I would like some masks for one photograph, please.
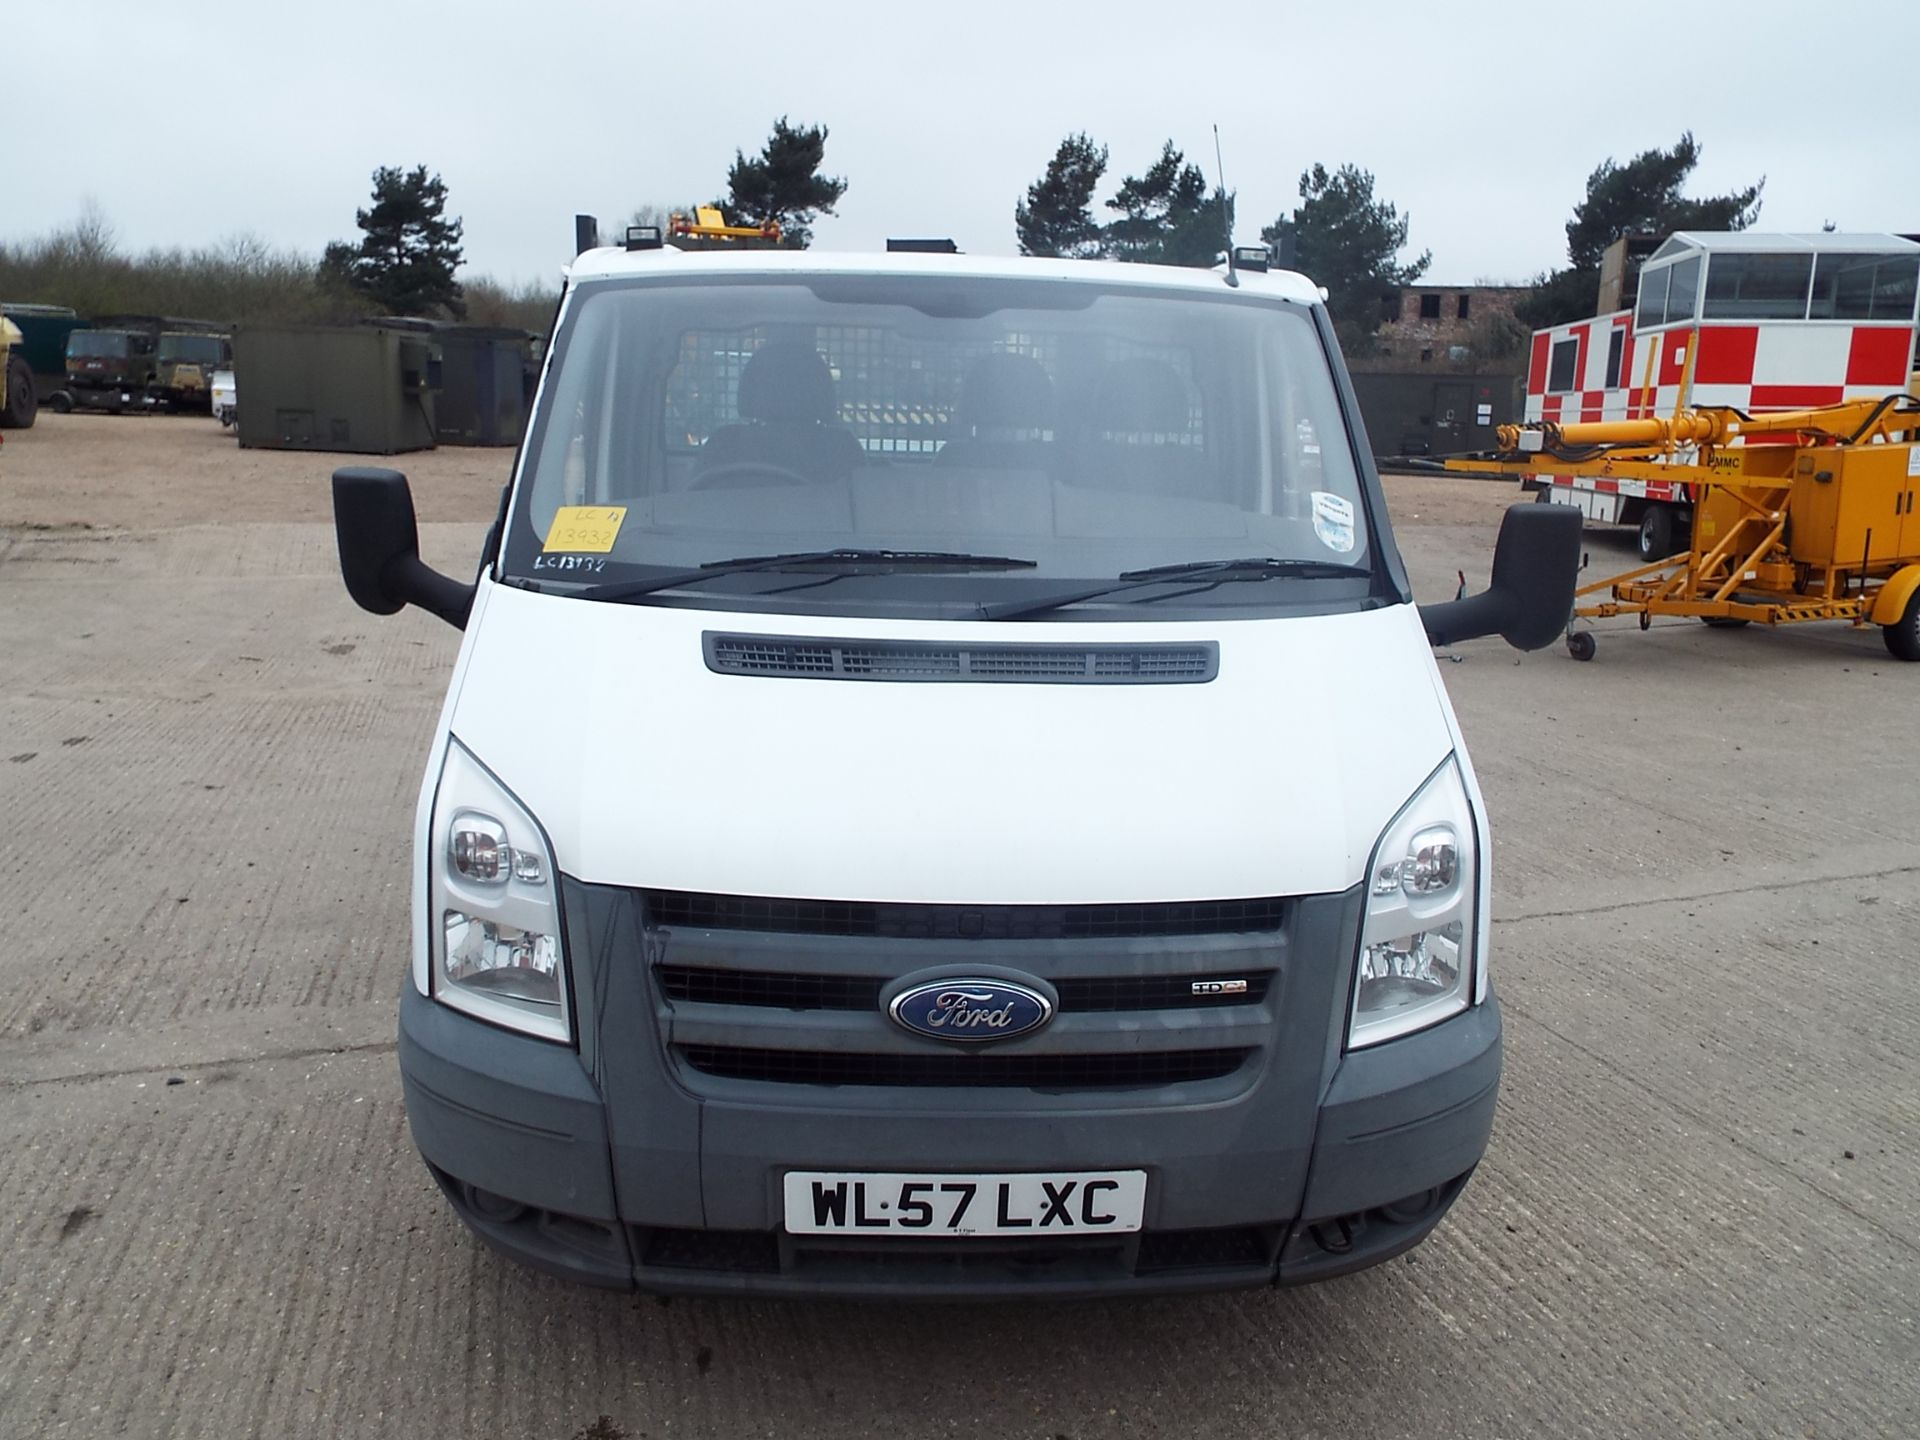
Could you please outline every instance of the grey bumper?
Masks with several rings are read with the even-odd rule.
[[[1242,1190],[1221,1193],[1219,1225],[1187,1211],[1177,1228],[1145,1234],[1057,1243],[1047,1250],[988,1242],[802,1242],[778,1232],[662,1223],[618,1202],[605,1102],[576,1051],[496,1029],[422,998],[408,985],[401,1006],[400,1061],[414,1140],[458,1213],[483,1239],[521,1262],[583,1283],[666,1292],[876,1296],[928,1299],[1194,1290],[1319,1280],[1376,1264],[1420,1243],[1450,1207],[1488,1143],[1501,1067],[1501,1020],[1494,1001],[1429,1031],[1338,1058],[1321,1100],[1303,1187],[1262,1214]],[[1099,1116],[1089,1116],[1084,1147],[1053,1126],[1040,1127],[1026,1165],[999,1154],[988,1168],[1073,1169],[1115,1163]],[[691,1149],[654,1158],[697,1168],[702,1157]],[[962,1144],[947,1168],[971,1168]]]
[[[1322,1104],[1307,1192],[1279,1265],[1280,1283],[1303,1283],[1363,1269],[1411,1248],[1435,1227],[1488,1147],[1503,1060],[1502,1025],[1497,999],[1431,1029],[1344,1057]]]
[[[574,1050],[491,1027],[423,997],[409,983],[403,986],[400,1010],[399,1055],[406,1109],[416,1145],[462,1218],[487,1240],[524,1262],[566,1278],[627,1289],[633,1283],[615,1203],[602,1100]]]

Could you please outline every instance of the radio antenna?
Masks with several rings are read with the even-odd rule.
[[[1224,174],[1224,165],[1218,123],[1212,125],[1216,148],[1216,170],[1219,180],[1220,209],[1225,242],[1226,278],[1227,285],[1238,288],[1238,280],[1235,271],[1231,216]]]

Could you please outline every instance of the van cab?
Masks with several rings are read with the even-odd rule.
[[[418,604],[465,630],[417,805],[410,971],[400,999],[400,1063],[413,1139],[454,1210],[484,1240],[531,1266],[599,1285],[669,1291],[954,1297],[1138,1292],[1313,1281],[1377,1263],[1421,1241],[1454,1203],[1486,1147],[1501,1068],[1501,1022],[1488,967],[1490,845],[1483,802],[1430,645],[1497,632],[1526,649],[1556,640],[1570,610],[1579,516],[1532,505],[1509,511],[1487,593],[1416,610],[1325,306],[1309,280],[1253,262],[1215,271],[939,254],[681,253],[642,236],[633,249],[592,249],[572,265],[527,435],[471,585],[423,566],[404,477],[348,468],[333,477],[341,564],[352,597],[378,614]]]

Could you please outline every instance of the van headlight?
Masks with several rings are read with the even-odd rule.
[[[431,994],[442,1003],[493,1023],[564,1043],[572,1037],[554,864],[545,836],[528,811],[456,740],[450,740],[435,799],[430,840]]]
[[[1450,755],[1387,827],[1376,846],[1366,871],[1366,907],[1356,959],[1348,1047],[1361,1048],[1421,1030],[1468,1008],[1475,991],[1476,889],[1479,849],[1472,811],[1457,761]]]

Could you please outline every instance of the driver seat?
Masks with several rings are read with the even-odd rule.
[[[833,377],[824,359],[810,345],[782,340],[764,345],[751,356],[741,373],[736,404],[741,421],[712,432],[699,451],[692,484],[722,467],[759,464],[791,471],[813,482],[842,480],[864,462],[865,454],[856,438],[839,424]]]

